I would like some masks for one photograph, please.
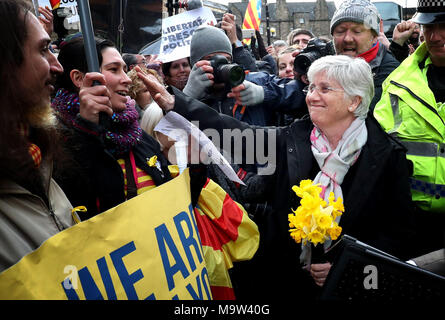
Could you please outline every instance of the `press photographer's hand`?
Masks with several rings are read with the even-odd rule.
[[[264,98],[264,91],[263,87],[253,83],[246,80],[243,83],[233,88],[231,92],[226,95],[230,98],[235,98],[237,104],[246,106],[255,105],[263,102]]]
[[[213,69],[211,65],[210,61],[205,60],[201,60],[196,63],[193,67],[191,71],[186,85],[183,91],[186,95],[199,100],[205,97],[206,93],[206,89],[210,87],[214,84],[214,80]]]

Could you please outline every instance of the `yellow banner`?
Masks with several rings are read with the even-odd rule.
[[[190,178],[187,170],[183,174],[169,182],[142,194],[114,208],[61,232],[47,240],[36,250],[26,256],[16,264],[0,274],[0,299],[88,299],[168,299],[211,299],[210,286],[199,235],[190,200]]]

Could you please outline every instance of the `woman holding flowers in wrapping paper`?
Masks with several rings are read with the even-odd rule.
[[[332,216],[320,213],[317,208],[313,221],[317,228],[312,227],[304,237],[300,261],[309,264],[314,245],[319,245],[326,249],[338,238],[340,232],[356,237],[360,240],[400,257],[406,254],[402,243],[391,240],[391,229],[397,233],[404,231],[401,220],[410,221],[410,207],[408,181],[408,166],[403,149],[399,144],[384,133],[368,113],[368,107],[374,95],[374,89],[371,69],[364,60],[340,56],[321,58],[313,63],[308,72],[309,85],[306,89],[306,100],[313,127],[308,130],[313,163],[309,177],[313,179],[313,184],[305,180],[292,188],[298,196],[315,202],[319,194],[320,201],[325,202],[321,210],[326,210],[331,205]],[[318,287],[323,285],[331,267],[331,262],[310,264],[310,273]],[[315,196],[305,197],[302,188],[311,188]],[[312,205],[301,202],[301,209]],[[403,240],[410,241],[407,235]],[[344,198],[346,204],[341,203]]]
[[[308,73],[310,84],[307,89],[306,100],[310,116],[296,121],[287,127],[277,128],[268,127],[264,128],[252,127],[231,117],[221,115],[199,102],[184,95],[174,88],[166,89],[142,74],[139,74],[157,103],[166,111],[175,111],[190,120],[198,120],[201,131],[211,127],[219,133],[222,141],[225,129],[251,130],[256,141],[242,142],[242,154],[234,154],[247,163],[247,153],[258,154],[257,146],[263,144],[270,154],[273,149],[276,153],[274,173],[264,177],[268,187],[262,196],[273,207],[273,213],[254,217],[260,229],[260,248],[253,260],[245,265],[246,271],[239,279],[240,289],[236,296],[240,298],[278,298],[307,299],[313,297],[317,290],[317,285],[322,286],[331,267],[330,263],[308,265],[303,271],[300,263],[310,263],[309,256],[310,248],[302,248],[290,235],[289,214],[298,210],[301,198],[292,190],[293,185],[304,189],[304,180],[312,180],[319,190],[317,197],[336,210],[335,221],[338,227],[331,229],[331,237],[317,247],[329,247],[331,240],[345,234],[403,259],[409,258],[412,247],[411,200],[408,179],[410,168],[403,146],[386,134],[372,116],[368,115],[369,104],[374,95],[373,79],[370,67],[363,59],[339,55],[320,58],[311,65]],[[220,146],[228,147],[220,141]],[[293,288],[290,296],[288,288]]]

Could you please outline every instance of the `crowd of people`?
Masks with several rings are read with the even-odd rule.
[[[190,46],[190,56],[165,63],[160,62],[157,55],[121,54],[110,40],[95,40],[101,73],[88,73],[83,35],[72,36],[58,43],[56,56],[51,49],[52,12],[40,7],[40,18],[36,17],[24,0],[0,0],[0,25],[3,31],[0,44],[3,110],[0,125],[0,272],[6,270],[55,234],[171,180],[178,174],[170,150],[175,143],[154,128],[168,111],[174,111],[190,121],[199,121],[199,129],[219,133],[211,139],[221,150],[244,185],[232,182],[216,164],[190,163],[191,201],[195,208],[199,202],[201,191],[210,181],[227,193],[223,206],[240,212],[245,218],[242,226],[259,235],[259,246],[254,256],[244,257],[224,275],[234,289],[223,294],[215,289],[217,280],[209,274],[213,297],[217,299],[290,298],[283,286],[291,281],[300,289],[293,291],[293,299],[317,299],[332,266],[332,261],[311,261],[311,247],[298,245],[289,235],[288,215],[301,203],[291,188],[308,178],[322,187],[321,198],[328,202],[332,194],[343,199],[345,212],[338,221],[342,232],[385,252],[438,274],[445,275],[445,35],[445,4],[430,0],[420,0],[415,17],[397,24],[390,42],[384,34],[380,17],[375,6],[368,0],[345,0],[337,8],[330,22],[330,36],[318,35],[304,29],[292,30],[287,37],[266,47],[259,31],[246,46],[233,14],[226,13],[217,26],[201,26],[194,31]],[[229,137],[231,144],[224,143],[228,130],[241,134],[250,133],[253,140]],[[75,213],[72,207],[85,206],[87,212]],[[266,163],[257,154],[274,154]],[[155,157],[158,165],[149,165],[147,160]],[[109,123],[100,122],[100,115],[109,118]]]

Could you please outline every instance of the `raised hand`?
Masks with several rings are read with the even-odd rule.
[[[38,11],[40,14],[38,18],[43,27],[50,37],[52,35],[54,27],[53,26],[53,20],[54,18],[51,10],[47,5],[45,8],[41,7],[38,8]]]
[[[409,39],[414,32],[417,26],[413,21],[409,20],[407,21],[403,21],[398,24],[397,25],[393,32],[393,41],[400,45],[401,46],[403,46],[405,42]]]
[[[94,73],[87,73],[84,78],[79,92],[80,110],[80,116],[84,119],[92,122],[98,124],[99,122],[99,113],[104,112],[111,117],[113,114],[113,112],[110,100],[111,96],[105,84],[105,77],[100,73],[92,72]],[[93,81],[97,81],[101,83],[101,85],[93,85]]]
[[[148,73],[149,74],[143,73],[139,66],[136,66],[135,69],[139,78],[143,81],[147,89],[150,93],[156,103],[165,111],[169,111],[173,109],[175,100],[173,95],[170,94],[166,89],[152,74]]]

